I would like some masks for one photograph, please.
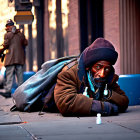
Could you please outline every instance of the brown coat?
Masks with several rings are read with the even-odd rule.
[[[78,77],[77,73],[78,69],[77,68],[77,63],[76,65],[69,69],[63,71],[59,73],[56,86],[55,85],[54,96],[55,102],[60,112],[64,115],[90,115],[93,98],[89,98],[85,96],[81,93],[79,93],[81,82]],[[125,111],[128,106],[129,101],[127,97],[123,91],[121,90],[119,86],[116,82],[118,80],[118,76],[116,75],[115,74],[112,82],[111,85],[110,85],[113,91],[112,94],[111,98],[107,101],[117,104],[119,107],[119,111]]]
[[[25,38],[24,34],[22,33],[18,30],[16,30],[16,33],[8,32],[4,35],[4,44],[3,44],[5,48],[8,48],[8,53],[6,53],[5,60],[4,66],[5,64],[5,66],[9,65],[18,64],[24,65],[25,61],[25,50],[24,50],[25,48],[24,47],[28,44],[26,39]]]

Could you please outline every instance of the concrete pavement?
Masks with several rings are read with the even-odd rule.
[[[20,112],[18,111],[14,112],[10,112],[9,110],[13,105],[12,98],[8,99],[6,99],[1,96],[0,97],[0,140],[66,140],[102,140],[126,140],[124,139],[131,140],[140,140],[140,106],[129,106],[129,107],[126,113],[119,114],[118,116],[102,117],[102,124],[97,126],[96,121],[96,117],[64,117],[59,113],[43,113],[42,115],[38,115],[38,112],[26,113],[28,112]]]

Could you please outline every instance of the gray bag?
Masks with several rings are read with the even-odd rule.
[[[41,105],[39,102],[42,102],[42,106],[43,106],[43,100],[47,95],[47,93],[49,97],[53,96],[48,94],[53,94],[53,90],[55,86],[57,78],[58,73],[61,71],[64,66],[77,59],[77,56],[67,56],[69,57],[64,57],[53,60],[48,61],[43,64],[41,68],[36,74],[31,77],[20,86],[18,87],[13,95],[13,100],[14,98],[16,110],[25,111],[31,111],[31,106],[37,102],[38,102],[38,106],[39,105]],[[51,98],[47,98],[50,99],[46,102],[48,102],[52,99]],[[12,112],[14,107],[13,106],[11,109]]]

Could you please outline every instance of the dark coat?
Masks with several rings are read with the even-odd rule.
[[[19,64],[24,65],[25,61],[25,47],[28,43],[26,39],[25,38],[24,34],[22,33],[18,30],[17,29],[15,33],[9,32],[7,32],[4,36],[4,44],[3,44],[5,48],[8,48],[8,53],[6,53],[5,60],[5,61],[4,65],[6,66],[15,64]]]
[[[80,91],[81,83],[82,83],[79,79],[77,73],[78,69],[78,65],[77,64],[70,68],[71,69],[63,68],[66,70],[61,70],[63,71],[59,73],[56,86],[55,85],[54,96],[55,102],[60,112],[64,115],[89,115],[91,114],[91,110],[93,98],[89,98],[85,96],[81,93],[78,91]],[[107,101],[114,103],[119,106],[119,111],[122,112],[126,110],[128,106],[129,101],[127,97],[124,92],[124,91],[121,90],[119,86],[116,82],[118,81],[118,76],[116,75],[114,75],[114,77],[110,85],[110,86],[112,90],[112,95]]]

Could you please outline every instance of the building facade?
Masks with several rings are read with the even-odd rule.
[[[118,60],[114,67],[115,67],[117,74],[136,74],[140,73],[140,67],[139,63],[140,57],[140,1],[138,0],[32,0],[33,4],[32,10],[35,17],[34,22],[30,25],[24,25],[24,32],[27,32],[27,37],[29,41],[28,47],[26,51],[26,71],[36,71],[41,68],[42,63],[48,60],[57,58],[69,55],[78,55],[98,37],[103,37],[113,43],[115,47],[119,54]]]
[[[138,61],[140,60],[140,19],[140,1],[138,0],[79,0],[65,0],[65,10],[62,10],[63,4],[64,4],[63,0],[49,0],[44,3],[45,7],[44,18],[44,49],[45,54],[44,58],[47,60],[52,58],[56,58],[58,56],[60,46],[56,43],[61,40],[61,44],[64,51],[60,56],[67,55],[78,55],[89,45],[98,37],[103,37],[107,39],[113,43],[115,47],[119,54],[118,60],[115,66],[116,72],[118,74],[133,74],[140,73],[140,66]],[[63,21],[63,16],[67,16],[68,25],[64,30],[63,26],[63,22],[61,22],[57,21],[57,16],[60,16],[57,10],[58,2],[61,3],[61,17]],[[56,28],[52,30],[50,26],[51,24],[51,20],[52,13],[56,13],[52,22],[56,21],[55,26]],[[62,28],[62,33],[57,36],[57,28],[60,28],[56,24],[60,24]],[[50,6],[54,6],[53,5],[57,4],[51,10]],[[52,53],[52,47],[55,50]],[[63,12],[67,10],[69,12]]]

